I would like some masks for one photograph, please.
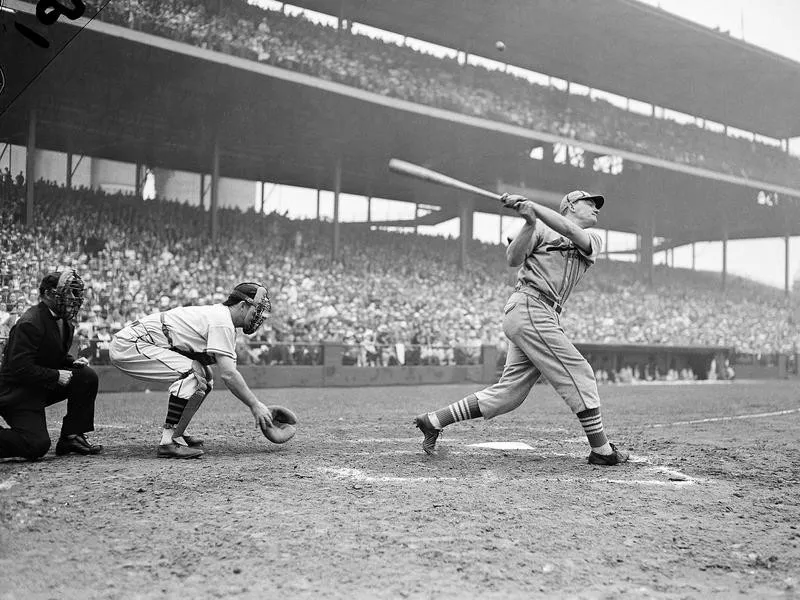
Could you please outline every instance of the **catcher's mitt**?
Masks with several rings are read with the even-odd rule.
[[[265,437],[272,442],[278,444],[284,443],[293,438],[296,432],[295,424],[298,422],[296,416],[290,409],[280,406],[268,406],[272,416],[273,426],[262,430]]]

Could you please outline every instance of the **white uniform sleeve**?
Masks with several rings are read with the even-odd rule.
[[[576,246],[576,248],[582,257],[587,260],[590,264],[594,264],[597,258],[601,252],[603,247],[603,243],[601,235],[597,232],[589,231],[587,233],[591,241],[591,252],[587,253]]]
[[[231,322],[227,309],[225,309],[218,318],[211,318],[209,323],[206,352],[216,354],[227,356],[236,360],[235,345],[235,341],[236,331]]]
[[[235,360],[236,359],[235,348],[235,330],[229,327],[210,325],[208,333],[208,338],[206,352],[216,354],[227,356]]]

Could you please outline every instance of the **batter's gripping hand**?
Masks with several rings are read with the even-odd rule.
[[[286,442],[295,436],[297,419],[295,414],[287,408],[280,406],[270,406],[267,407],[271,414],[271,426],[266,427],[262,427],[262,432],[267,439],[276,444],[281,444]]]
[[[523,196],[516,194],[503,193],[500,199],[503,204],[503,206],[512,210],[517,210],[520,204],[528,199]]]
[[[536,219],[533,203],[522,195],[504,193],[501,197],[501,200],[504,206],[517,212],[530,225],[535,225]]]

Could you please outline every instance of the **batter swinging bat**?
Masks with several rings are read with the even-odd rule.
[[[502,195],[478,187],[427,168],[395,158],[389,160],[389,169],[394,172],[444,186],[458,189],[473,193],[480,196],[499,201]]]

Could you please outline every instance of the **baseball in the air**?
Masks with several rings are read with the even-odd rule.
[[[506,46],[505,47],[505,43],[502,41],[497,41],[495,44],[495,48],[499,51],[504,51]]]

